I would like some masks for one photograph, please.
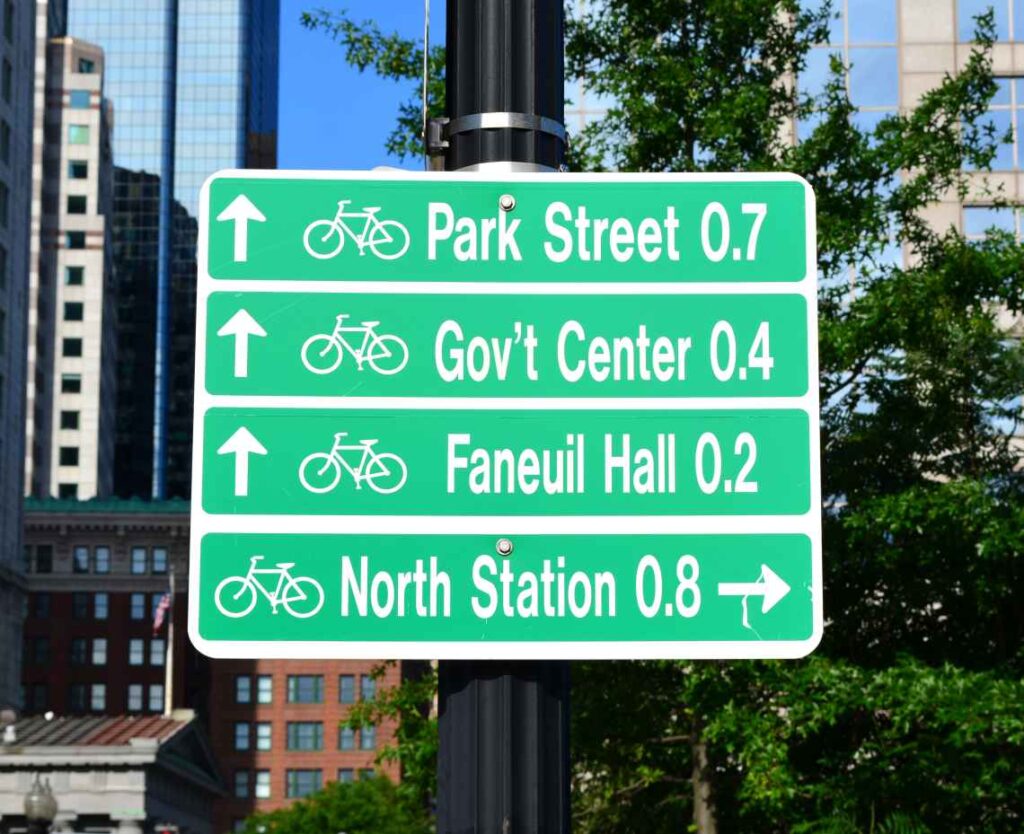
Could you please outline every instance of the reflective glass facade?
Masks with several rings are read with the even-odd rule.
[[[196,269],[195,259],[197,199],[202,181],[216,170],[229,167],[274,167],[276,159],[279,0],[69,0],[68,30],[103,47],[106,55],[105,91],[113,107],[114,209],[112,246],[118,277],[119,340],[118,421],[115,460],[115,491],[121,496],[185,496],[189,495]]]

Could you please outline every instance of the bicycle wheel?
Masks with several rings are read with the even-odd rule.
[[[322,259],[329,259],[341,252],[344,244],[344,234],[335,224],[333,220],[320,220],[312,223],[306,228],[303,240],[306,251],[315,258]],[[332,240],[333,235],[337,238]]]
[[[307,618],[316,614],[322,606],[324,601],[324,593],[322,587],[313,579],[306,577],[301,577],[292,580],[286,591],[286,595],[282,602],[288,613],[297,618]]]
[[[375,456],[369,467],[373,469],[365,475],[365,479],[371,488],[381,494],[390,494],[396,492],[404,485],[407,475],[407,471],[404,461],[396,455],[389,453],[384,453]]]
[[[255,587],[247,578],[239,576],[227,577],[219,583],[215,591],[215,603],[218,609],[223,615],[233,618],[242,618],[251,612],[257,601],[257,593]]]
[[[396,336],[390,335],[377,337],[375,342],[371,345],[366,359],[372,368],[379,373],[385,375],[395,374],[403,369],[408,360],[408,349],[404,342]]]
[[[408,232],[405,227],[396,221],[380,221],[369,234],[367,244],[377,257],[386,260],[391,260],[402,256],[408,248],[410,240]]]
[[[313,453],[305,458],[300,465],[299,474],[300,483],[311,493],[320,494],[333,490],[337,485],[341,476],[341,468],[337,461],[328,453]]]
[[[340,364],[343,358],[343,349],[332,337],[325,334],[319,334],[310,337],[303,345],[301,355],[304,366],[312,373],[324,375],[333,372]]]

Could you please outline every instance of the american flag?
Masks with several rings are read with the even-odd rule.
[[[155,610],[153,625],[153,634],[156,635],[161,628],[169,612],[171,604],[171,594],[168,592],[162,596]]]

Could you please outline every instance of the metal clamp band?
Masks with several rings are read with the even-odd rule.
[[[566,142],[566,131],[564,125],[551,118],[532,114],[505,112],[488,112],[468,115],[452,119],[448,122],[446,132],[448,136],[480,129],[517,129],[532,130],[554,136],[564,143]]]

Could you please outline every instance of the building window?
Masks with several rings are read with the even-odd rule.
[[[13,66],[10,61],[5,58],[2,64],[2,70],[0,70],[0,93],[6,102],[11,103],[12,99],[13,79]]]
[[[353,704],[355,701],[355,675],[339,675],[339,702],[343,704]]]
[[[37,546],[35,552],[35,569],[37,573],[44,574],[52,573],[53,553],[53,549],[52,545],[46,544]]]
[[[66,210],[68,214],[87,214],[87,197],[83,195],[68,195],[66,202]]]
[[[150,643],[150,665],[160,667],[165,666],[166,642],[164,638],[153,638]]]
[[[69,708],[71,712],[78,713],[86,712],[87,689],[85,684],[79,683],[71,685],[69,689]]]
[[[323,749],[323,722],[287,722],[287,749],[298,751],[314,751]]]
[[[154,547],[152,550],[152,572],[155,574],[167,574],[167,549],[163,547]]]
[[[132,593],[130,599],[130,618],[133,620],[144,620],[146,609],[146,595],[141,593]]]
[[[106,708],[106,685],[101,683],[96,684],[92,684],[90,688],[90,709],[95,712],[103,712]]]
[[[90,138],[90,130],[89,125],[75,124],[68,125],[68,143],[76,145],[89,144]]]
[[[28,712],[33,713],[39,713],[43,712],[47,709],[48,701],[48,685],[39,683],[26,687],[26,701],[25,705]]]
[[[78,447],[66,446],[62,446],[59,450],[59,466],[77,466],[79,462],[79,451]]]
[[[301,703],[305,704],[322,703],[323,699],[323,675],[289,675],[287,681],[287,702],[292,703]]]
[[[366,780],[373,779],[375,775],[375,772],[373,768],[361,768],[359,771],[360,780]]]
[[[78,485],[74,483],[60,483],[58,486],[58,497],[62,499],[77,499],[78,493]]]
[[[322,771],[318,769],[310,769],[294,770],[288,769],[286,773],[286,797],[291,798],[302,798],[318,791],[322,785]]]
[[[143,704],[143,684],[131,684],[128,686],[127,709],[130,712],[141,712]]]
[[[250,771],[244,770],[242,771],[235,771],[234,776],[234,796],[237,798],[248,798],[250,791]]]
[[[338,736],[338,749],[342,751],[351,751],[355,749],[355,731],[351,728],[343,725],[339,727]]]
[[[63,338],[62,343],[62,355],[65,357],[82,357],[82,338]]]
[[[94,569],[97,574],[108,574],[110,571],[110,548],[106,546],[97,546],[94,551]]]
[[[150,712],[163,712],[165,707],[164,700],[164,688],[163,684],[153,684],[149,686],[149,704],[148,708]]]
[[[376,690],[376,681],[371,675],[361,675],[360,686],[360,696],[362,701],[371,701],[375,698]]]
[[[145,641],[140,638],[133,638],[129,640],[129,665],[134,666],[141,666],[144,664],[145,652]]]
[[[50,595],[46,592],[32,594],[32,602],[33,616],[40,619],[49,617],[50,611]]]
[[[69,160],[68,165],[68,175],[69,179],[84,179],[88,178],[88,162],[84,160]]]
[[[4,34],[5,38],[9,43],[13,43],[13,37],[15,10],[13,0],[8,0],[5,2],[4,17]]]
[[[247,675],[240,675],[235,677],[235,703],[240,704],[247,704],[251,703],[252,695],[252,678]]]
[[[360,731],[360,750],[374,750],[376,747],[376,727],[372,726],[363,726]]]
[[[9,189],[6,182],[0,181],[0,227],[7,228],[9,223]]]
[[[73,549],[72,565],[74,573],[89,573],[89,549],[85,546],[75,546]]]
[[[107,638],[94,638],[92,642],[92,664],[96,666],[104,666],[107,662]]]
[[[109,595],[105,592],[98,592],[94,594],[94,618],[97,620],[107,620],[109,615]]]
[[[256,799],[267,799],[271,798],[271,790],[270,771],[264,770],[258,770],[255,774],[255,787],[254,794]]]
[[[4,120],[0,120],[0,161],[7,165],[10,165],[11,159],[11,141],[12,133],[10,125]]]
[[[158,593],[151,595],[150,617],[153,621],[156,618],[160,604],[165,595],[161,593]]]
[[[337,781],[341,783],[346,784],[354,782],[354,770],[351,768],[342,768],[337,771]]]
[[[74,619],[88,619],[89,611],[90,594],[83,592],[72,592],[72,614]]]
[[[87,661],[88,642],[86,638],[80,637],[76,637],[71,639],[70,650],[70,659],[71,665],[76,666],[85,665]]]
[[[256,724],[256,749],[260,751],[270,751],[272,748],[272,725],[268,722],[260,722]]]
[[[90,107],[91,101],[91,92],[87,90],[71,90],[69,100],[70,109],[86,109]]]
[[[271,704],[273,700],[273,677],[268,675],[257,676],[257,703],[262,704]]]
[[[131,553],[131,573],[137,575],[146,573],[148,560],[146,548],[142,547],[133,547]]]
[[[81,393],[81,374],[65,373],[61,375],[61,393]]]
[[[95,62],[92,60],[84,58],[78,58],[78,73],[85,74],[91,74],[95,72]]]
[[[8,280],[8,263],[9,265],[8,251],[4,246],[0,245],[0,291],[6,288]]]
[[[50,639],[46,636],[32,637],[28,642],[28,648],[26,652],[32,665],[45,665],[49,663],[50,657]]]
[[[68,430],[77,430],[79,426],[80,411],[62,410],[60,414],[60,428]]]
[[[65,245],[68,250],[78,250],[85,249],[86,243],[86,236],[84,231],[68,231],[65,236]]]
[[[250,750],[250,726],[249,722],[235,722],[234,727],[234,750],[239,751]]]

